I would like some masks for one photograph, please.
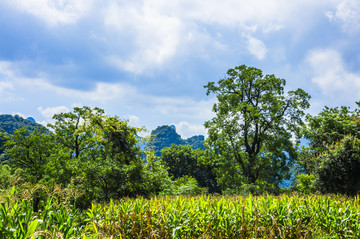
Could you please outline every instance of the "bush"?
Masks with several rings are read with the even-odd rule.
[[[301,174],[297,175],[295,180],[296,184],[295,188],[300,192],[302,193],[309,194],[314,192],[315,190],[315,175],[309,174]]]
[[[197,195],[201,194],[206,193],[206,188],[201,188],[195,178],[194,178],[190,176],[184,176],[180,178],[179,178],[172,182],[172,183],[169,188],[165,189],[161,194],[166,195]]]
[[[226,195],[237,195],[246,196],[250,194],[253,195],[260,195],[265,193],[278,194],[280,189],[273,185],[274,184],[267,183],[264,181],[260,181],[254,184],[243,184],[239,187],[233,188],[228,188],[222,192]]]
[[[316,170],[317,178],[316,185],[321,192],[326,193],[339,193],[343,194],[354,195],[360,192],[360,140],[352,135],[348,135],[339,142],[331,146],[329,150],[319,156],[318,159],[320,163],[320,167]]]

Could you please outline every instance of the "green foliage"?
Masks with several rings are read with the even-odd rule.
[[[0,238],[8,239],[47,238],[72,238],[81,236],[80,228],[75,219],[77,216],[77,211],[63,202],[59,201],[59,198],[53,197],[49,197],[42,202],[43,204],[40,211],[35,214],[32,201],[33,199],[29,198],[19,199],[14,195],[19,194],[18,189],[14,187],[3,197],[5,197],[0,205]]]
[[[330,193],[338,193],[352,195],[360,194],[360,140],[352,135],[348,135],[337,143],[329,147],[329,150],[319,155],[318,159],[320,163],[320,167],[316,170],[317,176],[317,186],[321,192]]]
[[[296,177],[295,182],[296,180],[296,189],[300,192],[306,194],[314,193],[315,191],[315,175],[309,174],[298,174]]]
[[[174,144],[169,147],[163,148],[161,151],[161,159],[164,163],[167,168],[168,166],[168,171],[170,175],[176,179],[181,177],[185,175],[190,175],[196,170],[197,166],[197,152],[198,154],[201,152],[192,150],[191,146],[187,145],[176,145]]]
[[[164,195],[198,195],[206,193],[206,189],[200,187],[196,179],[190,176],[186,175],[178,178],[171,182],[171,183],[168,188],[166,188],[159,194]]]
[[[4,163],[6,161],[5,156],[5,150],[4,146],[6,141],[7,141],[9,137],[7,133],[2,129],[0,129],[0,163]]]
[[[320,153],[326,150],[332,144],[339,141],[345,137],[345,136],[350,134],[360,139],[360,110],[358,109],[351,111],[349,107],[342,106],[341,108],[333,108],[325,107],[321,113],[316,116],[312,116],[308,115],[307,118],[308,123],[306,128],[304,130],[305,138],[309,140],[309,147],[316,153]],[[360,102],[357,102],[358,106]]]
[[[5,165],[1,165],[0,163],[0,189],[7,189],[11,186],[15,184],[17,179],[18,179],[20,173],[19,170],[14,172],[12,171],[10,166],[6,164]]]
[[[319,167],[319,162],[316,157],[318,153],[310,147],[306,147],[302,146],[299,152],[298,158],[295,166],[294,169],[295,174],[300,174],[304,173],[311,174],[315,174],[316,169]]]
[[[71,159],[75,158],[77,159],[83,155],[88,153],[94,149],[96,143],[96,139],[97,138],[93,137],[95,132],[93,127],[91,118],[97,116],[101,116],[105,113],[102,109],[96,108],[92,109],[89,107],[75,107],[73,112],[57,114],[52,117],[55,121],[54,125],[49,124],[48,126],[52,129],[55,135],[56,141],[59,144],[65,149],[67,150],[68,158]]]
[[[102,201],[107,201],[111,198],[119,198],[127,196],[145,195],[151,192],[150,187],[145,180],[144,166],[142,161],[140,148],[137,146],[138,142],[137,132],[143,129],[130,127],[127,122],[121,120],[117,117],[112,117],[105,115],[104,111],[98,108],[83,107],[79,108],[75,107],[73,112],[58,114],[54,116],[55,123],[49,126],[52,130],[51,134],[45,128],[35,129],[32,133],[26,128],[18,129],[5,143],[7,156],[10,157],[10,167],[21,169],[21,178],[28,182],[37,182],[47,185],[57,184],[77,190],[81,196],[77,203],[77,207],[88,207],[93,200]],[[38,204],[42,199],[42,194],[40,193],[36,196]]]
[[[266,193],[270,193],[276,195],[278,195],[280,191],[279,188],[272,184],[264,181],[259,181],[255,184],[243,184],[237,187],[228,187],[225,191],[224,189],[223,194],[228,195],[240,195],[244,196],[253,195],[261,195]]]
[[[34,213],[32,197],[24,198],[24,189],[14,187],[5,194],[0,194],[0,238],[165,238],[360,238],[360,202],[358,196],[348,197],[338,195],[308,196],[290,195],[273,196],[269,195],[257,196],[225,196],[203,195],[194,197],[186,196],[159,196],[146,199],[142,197],[132,198],[126,198],[106,204],[93,203],[86,211],[79,211],[72,207],[67,198],[60,196],[68,194],[56,186],[52,189],[48,188],[49,195],[41,201],[39,211]],[[192,178],[184,178],[180,185],[187,185],[186,181],[197,182]]]
[[[121,120],[117,117],[110,117],[105,115],[103,110],[98,108],[83,107],[81,108],[74,108],[73,112],[58,114],[54,116],[55,124],[49,126],[54,132],[56,141],[60,147],[63,157],[67,158],[66,165],[71,165],[71,171],[69,177],[72,181],[72,185],[80,191],[82,195],[82,201],[85,206],[90,204],[92,200],[107,201],[111,198],[118,198],[126,196],[135,196],[138,194],[144,194],[143,189],[143,167],[140,150],[137,144],[138,140],[136,136],[140,129],[129,126],[127,122]]]
[[[45,169],[48,162],[53,152],[55,145],[50,134],[48,134],[46,129],[42,127],[31,132],[26,128],[22,128],[14,131],[14,135],[5,143],[6,153],[10,158],[10,162],[13,167],[18,168],[23,170],[23,177],[28,181],[34,181],[42,179],[45,174]]]
[[[202,135],[197,135],[193,136],[189,138],[184,140],[186,142],[183,144],[187,145],[189,145],[194,149],[196,149],[205,150],[204,141],[205,137]]]
[[[219,192],[217,185],[215,174],[213,172],[214,167],[212,165],[206,164],[207,157],[206,152],[199,149],[194,149],[189,145],[174,145],[174,144],[168,147],[161,150],[161,160],[168,169],[169,175],[175,179],[180,178],[184,176],[190,176],[196,179],[200,186],[208,188],[209,192]]]
[[[145,156],[145,162],[144,179],[146,183],[144,184],[145,188],[145,190],[151,194],[157,194],[165,190],[171,186],[173,182],[172,181],[165,166],[161,160],[160,158],[155,155],[154,150],[149,149],[145,151],[146,158]]]
[[[359,152],[360,126],[360,109],[351,110],[347,107],[343,106],[339,108],[331,108],[325,107],[323,111],[318,116],[307,116],[308,125],[304,130],[305,136],[310,146],[302,149],[298,162],[301,167],[299,171],[315,175],[316,179],[315,187],[321,192],[355,194],[360,191],[360,180],[358,173],[360,168],[358,156]],[[359,106],[360,102],[356,102]]]
[[[304,114],[303,110],[308,109],[310,96],[301,89],[284,93],[285,80],[271,75],[264,76],[259,69],[242,65],[227,71],[227,78],[221,80],[217,83],[211,81],[205,86],[208,95],[214,93],[219,101],[212,107],[216,115],[213,119],[205,123],[209,136],[206,142],[208,147],[212,152],[212,159],[218,167],[218,181],[223,189],[234,189],[244,184],[255,184],[260,181],[272,184],[276,187],[282,180],[290,177],[290,166],[297,157],[296,150],[292,141],[293,137],[300,136],[300,131]]]

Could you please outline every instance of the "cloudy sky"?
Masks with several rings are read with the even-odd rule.
[[[265,74],[272,74],[287,81],[287,90],[302,88],[312,96],[310,113],[316,114],[326,105],[331,107],[343,105],[354,106],[354,102],[360,100],[360,0],[352,0],[168,0],[0,0],[0,113],[32,116],[39,122],[51,122],[52,114],[71,110],[75,106],[97,106],[104,109],[108,115],[116,115],[129,120],[132,126],[145,126],[149,131],[160,125],[176,124],[179,133],[184,137],[205,133],[203,123],[212,117],[211,108],[216,99],[207,95],[203,85],[210,81],[217,81],[225,76],[227,69],[244,64],[262,69]]]

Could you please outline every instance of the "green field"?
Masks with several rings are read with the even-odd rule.
[[[33,199],[21,199],[19,194],[12,190],[1,197],[0,214],[0,238],[7,238],[360,238],[360,211],[359,196],[353,197],[348,197],[337,195],[300,195],[296,194],[275,196],[268,195],[243,197],[239,196],[223,196],[207,195],[191,197],[181,196],[172,197],[166,196],[161,197],[126,199],[118,201],[111,201],[107,204],[92,204],[91,208],[83,211],[74,209],[59,196],[49,198],[45,201],[40,202],[40,209],[37,213],[33,212]]]

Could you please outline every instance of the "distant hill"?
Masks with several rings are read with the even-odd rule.
[[[191,145],[193,148],[194,149],[198,149],[205,150],[204,144],[203,143],[205,139],[206,138],[202,135],[195,135],[197,136],[193,136],[185,140],[185,144]]]
[[[36,123],[35,119],[31,117],[29,117],[25,119],[28,120],[32,122]]]
[[[5,114],[6,115],[0,115],[0,129],[3,129],[6,133],[11,134],[13,134],[16,129],[19,129],[24,127],[28,127],[29,130],[32,131],[36,128],[39,127],[44,127],[40,124],[36,123],[34,119],[30,117],[28,118],[30,119],[25,119],[17,115],[14,116]]]
[[[161,152],[160,154],[161,149],[166,148],[164,147],[169,147],[173,144],[178,145],[190,145],[195,149],[200,149],[204,150],[205,148],[203,144],[204,138],[204,136],[200,135],[191,137],[187,139],[182,139],[180,135],[178,134],[177,134],[175,126],[173,126],[164,125],[158,127],[154,130],[151,133],[150,141],[145,145],[149,148],[153,148],[157,156],[161,156]]]

